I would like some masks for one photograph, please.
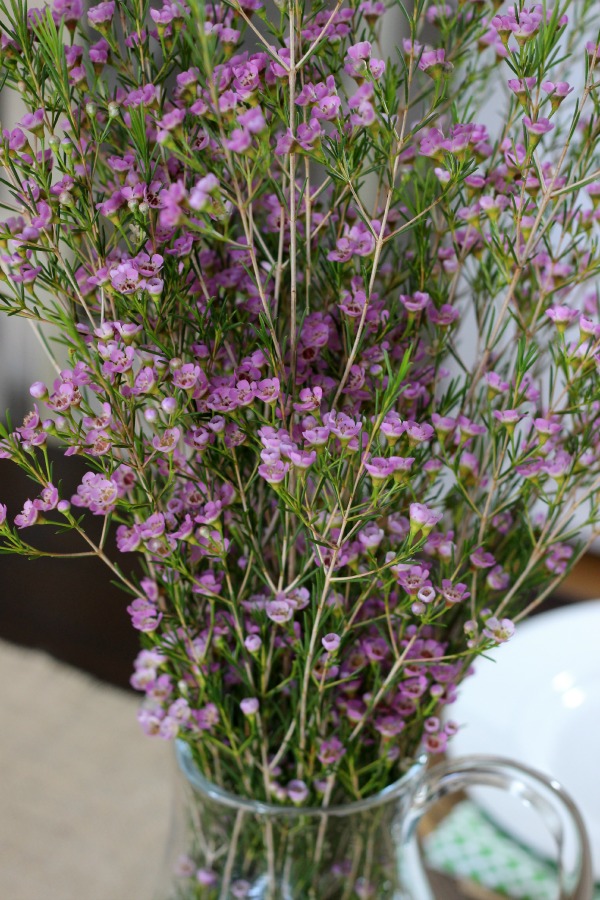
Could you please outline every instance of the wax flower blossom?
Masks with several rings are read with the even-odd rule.
[[[443,750],[456,729],[447,714],[475,657],[506,641],[570,570],[598,532],[600,325],[600,181],[596,167],[600,6],[571,0],[561,4],[415,3],[388,60],[380,49],[394,43],[384,2],[268,7],[259,0],[136,4],[105,0],[85,10],[80,0],[53,0],[46,13],[1,0],[0,73],[5,90],[17,90],[24,109],[1,129],[0,165],[12,198],[0,221],[0,309],[41,326],[55,374],[51,383],[32,376],[28,413],[0,427],[1,466],[18,465],[32,482],[16,509],[0,503],[0,549],[41,557],[40,529],[73,530],[124,587],[128,615],[142,642],[130,682],[141,694],[140,727],[156,740],[181,740],[204,775],[226,789],[272,804],[326,806],[364,798],[390,785],[422,753]],[[220,895],[220,854],[204,865],[181,862],[199,890]],[[82,462],[80,481],[68,490],[51,469],[57,453]],[[370,896],[362,881],[352,896]]]

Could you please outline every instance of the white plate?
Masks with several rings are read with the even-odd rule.
[[[519,625],[513,639],[493,651],[493,661],[481,658],[476,661],[475,673],[462,684],[458,701],[448,709],[449,716],[463,726],[450,743],[450,751],[455,756],[482,752],[506,756],[529,765],[557,779],[572,796],[583,815],[592,845],[595,878],[600,881],[600,604],[599,600],[571,605],[541,614]],[[553,844],[543,824],[530,810],[518,809],[513,798],[496,790],[478,789],[472,793],[476,800],[503,829],[541,854],[550,857],[556,856]]]

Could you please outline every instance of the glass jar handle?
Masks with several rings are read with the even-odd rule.
[[[433,804],[449,793],[475,786],[489,786],[507,791],[538,812],[555,841],[558,853],[557,861],[560,891],[559,900],[591,900],[593,892],[593,880],[590,844],[582,817],[571,798],[557,781],[529,767],[501,757],[476,755],[454,759],[424,771],[418,782],[413,796],[411,808],[403,823],[402,842],[407,852],[405,856],[405,876],[411,885],[414,896],[424,900],[432,895],[425,877],[415,834],[418,822]],[[576,848],[574,863],[566,859],[568,846]]]

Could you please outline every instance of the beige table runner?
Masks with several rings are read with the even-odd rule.
[[[161,861],[169,819],[173,772],[171,744],[145,737],[136,722],[137,697],[102,684],[40,653],[0,642],[0,897],[15,900],[151,900],[155,880]]]

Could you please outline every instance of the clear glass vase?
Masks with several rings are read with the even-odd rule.
[[[208,782],[197,769],[188,746],[178,741],[176,749],[179,777],[167,856],[156,900],[347,900],[429,900],[432,896],[421,866],[415,831],[421,816],[446,793],[480,784],[507,790],[538,811],[555,839],[561,900],[591,900],[593,886],[589,844],[580,814],[559,784],[528,768],[498,757],[468,757],[428,769],[421,759],[403,778],[368,799],[329,809],[275,806],[235,796]]]

